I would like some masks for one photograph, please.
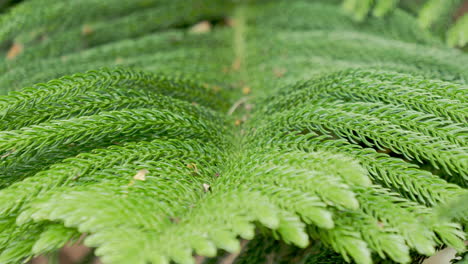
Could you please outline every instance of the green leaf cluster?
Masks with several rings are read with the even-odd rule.
[[[372,11],[375,16],[357,23],[338,1],[279,0],[251,1],[188,0],[91,0],[69,1],[38,0],[21,2],[0,16],[0,52],[6,57],[0,64],[0,206],[0,263],[24,263],[33,257],[55,251],[82,238],[105,263],[196,263],[232,262],[237,263],[409,263],[434,254],[437,248],[449,246],[461,253],[465,251],[466,206],[468,174],[467,113],[468,54],[448,48],[431,33],[421,29],[415,16],[397,8],[399,1],[345,1],[344,6],[362,18]]]

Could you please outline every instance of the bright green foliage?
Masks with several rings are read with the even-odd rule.
[[[468,212],[467,208],[465,204],[468,197],[468,194],[464,193],[463,195],[460,195],[450,200],[443,204],[440,204],[438,208],[438,213],[441,218],[450,219],[456,219],[461,221],[466,224],[468,220]]]
[[[418,13],[418,22],[421,28],[430,29],[438,35],[446,39],[447,44],[453,47],[463,47],[468,43],[467,36],[468,23],[466,17],[461,17],[451,25],[457,13],[457,9],[461,7],[465,0],[436,0],[418,1],[382,0],[344,0],[343,8],[352,15],[356,21],[363,21],[371,12],[373,16],[380,17],[394,11],[399,4],[403,7],[405,7]]]
[[[377,17],[382,17],[395,8],[400,0],[345,0],[343,6],[347,11],[353,14],[356,20],[361,21],[365,19],[368,14],[372,8],[372,14]]]
[[[53,252],[85,234],[84,243],[93,248],[104,263],[195,263],[194,254],[202,263],[217,263],[233,259],[234,263],[409,263],[435,253],[437,247],[449,246],[461,253],[465,252],[466,206],[468,171],[468,97],[468,55],[444,46],[435,36],[419,27],[417,19],[397,7],[400,1],[337,1],[282,0],[256,1],[148,0],[134,1],[114,0],[54,1],[22,1],[0,17],[0,52],[6,57],[0,64],[0,167],[0,263],[22,263],[37,255]],[[355,23],[350,11],[361,21]]]
[[[468,15],[464,15],[463,17],[459,19],[456,23],[447,33],[447,40],[450,46],[457,46],[461,47],[465,46],[468,42]]]
[[[451,17],[455,10],[459,7],[463,0],[429,0],[423,7],[420,12],[419,18],[419,22],[421,26],[427,28],[434,27],[436,31],[442,31],[446,30],[447,26],[451,20]]]

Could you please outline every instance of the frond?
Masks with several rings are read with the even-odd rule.
[[[291,125],[301,126],[305,129],[325,134],[332,134],[338,137],[347,139],[353,143],[361,143],[370,147],[376,146],[380,150],[388,149],[402,155],[409,160],[414,159],[419,162],[426,161],[430,162],[435,168],[442,168],[448,172],[461,177],[466,177],[466,170],[465,165],[466,153],[463,147],[458,147],[447,142],[411,131],[403,129],[388,122],[362,114],[341,110],[342,104],[336,103],[328,106],[322,102],[317,104],[307,105],[274,117],[271,122],[281,122],[287,121]],[[418,147],[411,146],[406,144],[417,144]],[[444,157],[447,153],[450,156]]]
[[[325,95],[344,100],[349,101],[379,102],[389,104],[403,105],[407,108],[431,114],[457,122],[464,123],[466,119],[466,105],[460,102],[458,98],[464,98],[465,86],[451,87],[450,91],[442,95],[443,90],[438,90],[437,80],[434,84],[428,83],[409,87],[403,82],[398,79],[398,73],[393,80],[386,77],[392,73],[382,74],[380,77],[382,81],[370,80],[365,77],[372,78],[376,75],[381,75],[375,72],[350,70],[342,73],[335,73],[317,80],[312,80],[303,84],[299,84],[292,89],[293,91],[287,100],[274,100],[280,103],[276,106],[268,104],[267,108],[274,109],[274,107],[287,107],[289,102],[303,102],[308,99],[315,98]],[[342,84],[338,87],[333,83],[338,81]],[[455,99],[445,98],[449,96]]]
[[[74,99],[79,102],[79,96],[93,91],[107,92],[109,87],[118,90],[122,93],[133,91],[160,94],[212,107],[225,104],[224,99],[213,91],[205,88],[202,84],[180,78],[176,78],[150,74],[144,72],[120,68],[122,69],[102,69],[98,71],[90,71],[84,74],[77,74],[72,76],[50,81],[45,84],[38,84],[32,87],[23,89],[19,92],[13,92],[6,96],[0,97],[2,113],[10,114],[14,111],[23,110],[35,106],[40,106],[45,105],[51,108],[49,104],[65,97],[69,100]]]
[[[235,263],[274,261],[281,263],[407,263],[422,255],[431,255],[443,245],[464,252],[468,169],[467,128],[467,55],[449,48],[427,30],[421,30],[415,17],[398,8],[400,1],[368,0],[327,1],[285,0],[268,1],[166,0],[122,1],[85,0],[71,3],[40,0],[21,2],[0,15],[0,52],[6,56],[0,65],[0,141],[0,263],[20,263],[83,240],[104,263],[122,264],[223,262],[227,257]],[[440,25],[432,15],[450,11],[435,10],[434,0],[423,10],[428,27]]]
[[[79,240],[80,234],[74,229],[68,228],[60,224],[52,224],[47,226],[44,231],[40,234],[39,238],[35,241],[31,252],[35,255],[39,255],[43,253],[52,252],[54,249],[62,247],[68,243]]]
[[[182,114],[175,114],[166,110],[137,109],[108,112],[103,112],[92,116],[75,118],[62,121],[53,121],[40,125],[24,128],[20,130],[6,131],[0,135],[0,148],[4,156],[1,164],[3,168],[2,175],[19,175],[19,179],[31,174],[22,174],[26,171],[34,172],[49,164],[64,158],[72,156],[80,152],[112,144],[119,144],[135,140],[149,140],[162,137],[197,137],[203,139],[211,139],[220,144],[219,134],[222,128],[218,124],[188,118]]]
[[[191,164],[190,161],[194,157],[203,157],[215,160],[222,157],[213,155],[220,150],[206,143],[202,149],[199,145],[201,142],[197,140],[156,139],[151,141],[145,141],[134,143],[128,143],[123,146],[111,146],[105,149],[98,149],[94,150],[90,153],[82,153],[75,157],[66,159],[60,163],[54,164],[47,170],[42,171],[20,182],[15,183],[0,192],[1,207],[0,211],[3,213],[11,213],[40,194],[43,194],[61,186],[72,186],[77,184],[78,180],[91,183],[99,179],[111,176],[113,170],[119,170],[123,172],[129,170],[133,172],[139,170],[139,165],[131,163],[142,158],[151,159],[159,158],[161,163],[176,159],[184,165]]]
[[[15,39],[30,48],[13,59],[12,65],[15,65],[41,59],[54,57],[81,50],[83,47],[90,48],[108,43],[126,39],[138,37],[156,31],[160,31],[176,27],[180,27],[196,22],[200,19],[207,17],[211,19],[220,19],[223,14],[223,9],[226,14],[232,7],[230,2],[226,1],[221,4],[217,1],[206,2],[202,4],[195,1],[173,1],[169,2],[153,1],[148,1],[144,3],[127,4],[132,5],[133,12],[129,12],[117,17],[103,17],[99,14],[80,24],[71,26],[60,25],[58,30],[56,24],[54,31],[44,29],[40,32],[31,31],[37,35],[48,37],[40,39],[27,37],[32,34],[27,31]],[[44,27],[55,27],[52,25],[58,21],[51,20],[47,20]],[[109,2],[109,8],[116,3]],[[84,2],[83,6],[92,4]],[[172,15],[177,12],[177,16]]]

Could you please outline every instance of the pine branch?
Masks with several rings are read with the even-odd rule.
[[[417,18],[399,9],[399,1],[368,0],[334,1],[281,0],[228,2],[192,0],[109,1],[85,0],[77,4],[40,0],[21,2],[0,15],[0,52],[6,56],[0,64],[0,92],[8,95],[0,96],[0,263],[22,263],[37,255],[53,253],[85,234],[84,242],[105,263],[238,263],[267,261],[281,263],[406,263],[434,253],[436,248],[450,246],[462,254],[465,249],[466,213],[463,206],[467,183],[467,55],[447,47],[435,36],[419,27]],[[343,9],[344,5],[360,21],[356,22]]]

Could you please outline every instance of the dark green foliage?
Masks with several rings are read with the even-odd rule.
[[[135,1],[113,0],[58,1],[42,0],[19,3],[0,17],[0,42],[5,59],[0,63],[0,167],[0,263],[22,263],[37,255],[50,253],[86,234],[85,242],[104,263],[195,263],[194,256],[202,263],[217,263],[229,260],[238,263],[413,263],[447,245],[463,255],[467,214],[465,203],[468,194],[467,109],[468,56],[460,51],[448,48],[428,31],[422,30],[413,16],[398,8],[399,1],[346,0],[342,8],[339,1],[274,0],[266,1],[185,1],[155,0]],[[351,11],[360,22],[346,14]]]

